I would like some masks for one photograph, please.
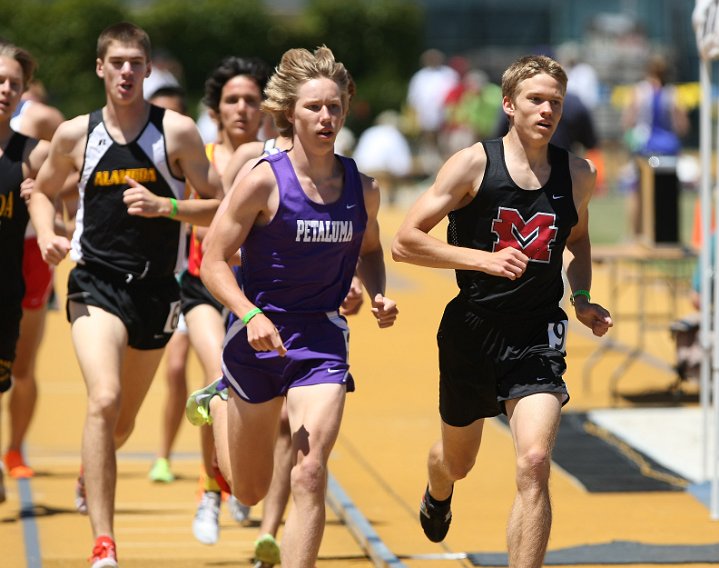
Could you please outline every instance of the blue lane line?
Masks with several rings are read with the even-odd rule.
[[[41,568],[42,564],[40,550],[39,535],[35,518],[35,510],[30,483],[30,479],[17,479],[20,502],[20,517],[23,525],[23,531],[25,555],[28,568]]]
[[[407,568],[387,547],[381,540],[365,517],[357,508],[333,476],[328,474],[328,483],[327,502],[335,513],[348,527],[357,541],[378,568]]]

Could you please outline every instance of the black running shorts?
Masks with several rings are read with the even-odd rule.
[[[452,426],[464,427],[481,418],[492,417],[506,412],[504,402],[536,393],[557,393],[563,395],[563,405],[570,399],[562,376],[566,370],[565,351],[567,332],[567,315],[559,306],[547,317],[529,319],[518,317],[503,322],[480,315],[463,299],[457,297],[447,305],[437,333],[439,352],[440,384],[440,414],[444,422]]]
[[[186,316],[195,306],[206,304],[215,308],[220,314],[224,313],[224,306],[217,300],[213,296],[203,283],[200,278],[189,273],[189,271],[184,271],[180,280],[180,286],[182,313]]]
[[[98,307],[120,318],[126,326],[128,333],[128,346],[145,351],[165,347],[177,325],[180,312],[179,286],[174,276],[126,281],[123,275],[106,270],[102,270],[78,265],[70,272],[68,280],[68,292],[67,317],[70,322],[69,303],[74,302]]]

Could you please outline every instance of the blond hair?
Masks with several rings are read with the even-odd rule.
[[[355,91],[355,85],[349,73],[343,64],[336,61],[332,51],[324,45],[315,49],[314,53],[302,48],[288,50],[283,56],[273,75],[270,79],[265,90],[266,99],[262,104],[262,110],[271,115],[278,130],[283,136],[291,136],[293,131],[292,125],[287,118],[287,112],[293,108],[297,100],[297,93],[300,86],[307,81],[318,78],[328,78],[335,82],[340,89],[343,115],[346,116],[349,110],[349,103]]]
[[[563,95],[566,93],[567,79],[566,73],[560,64],[551,58],[543,55],[532,55],[522,57],[510,65],[505,71],[502,76],[502,95],[514,101],[520,83],[524,80],[540,74],[546,74],[553,78],[560,83]]]

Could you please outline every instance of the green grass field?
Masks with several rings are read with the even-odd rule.
[[[604,195],[594,197],[590,205],[590,232],[593,244],[615,244],[630,241],[630,236],[626,197],[618,193],[610,192]],[[681,244],[690,244],[691,240],[695,202],[698,198],[696,193],[683,190],[680,194],[680,204],[679,221]]]

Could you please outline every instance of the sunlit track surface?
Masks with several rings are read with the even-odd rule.
[[[426,482],[426,454],[438,434],[435,332],[444,304],[456,293],[453,272],[393,264],[388,254],[391,238],[404,215],[403,208],[382,212],[381,219],[388,270],[388,296],[398,301],[400,316],[395,328],[379,330],[365,305],[361,314],[351,319],[351,364],[358,391],[348,396],[343,426],[330,462],[330,474],[347,499],[337,512],[328,506],[327,525],[317,567],[359,567],[381,565],[416,567],[467,567],[501,561],[505,552],[505,524],[515,490],[512,442],[504,426],[493,420],[488,423],[476,467],[467,478],[456,485],[452,526],[444,544],[431,544],[423,535],[417,517],[419,500]],[[88,519],[73,510],[73,489],[79,466],[79,445],[85,409],[85,393],[62,310],[51,313],[39,363],[40,399],[25,452],[38,475],[23,485],[6,478],[8,498],[0,507],[1,568],[65,568],[85,566],[93,542]],[[151,484],[146,478],[159,441],[160,414],[166,393],[163,367],[138,418],[135,433],[119,454],[116,530],[120,565],[124,568],[166,565],[183,568],[200,567],[249,566],[262,507],[253,508],[251,526],[237,526],[223,506],[220,542],[212,547],[195,542],[191,532],[200,466],[197,431],[185,423],[179,435],[173,467],[179,479],[170,485]],[[554,526],[549,546],[551,555],[581,547],[600,547],[616,541],[654,547],[667,543],[710,552],[719,540],[717,524],[709,519],[708,509],[685,491],[644,493],[589,493],[558,465],[553,471]],[[596,340],[578,331],[574,321],[570,330],[567,382],[573,395],[566,412],[611,407],[607,380],[621,356],[609,353],[596,366],[589,390],[582,387],[582,362],[597,346]],[[661,391],[673,381],[672,375],[639,361],[621,386],[629,392]],[[671,358],[672,348],[667,331],[658,329],[649,342],[654,356]],[[596,268],[592,296],[601,301],[606,278],[601,266]],[[56,280],[62,306],[68,263],[59,268]],[[195,388],[203,374],[193,357],[190,367],[191,387]],[[617,338],[632,336],[631,323],[617,323]],[[627,397],[619,400],[619,407],[638,406]],[[368,543],[381,544],[384,556],[369,549]],[[355,510],[359,520],[348,520],[348,510]],[[358,534],[351,524],[359,524],[365,532]],[[657,564],[633,563],[643,568]],[[686,566],[679,562],[662,566]]]

